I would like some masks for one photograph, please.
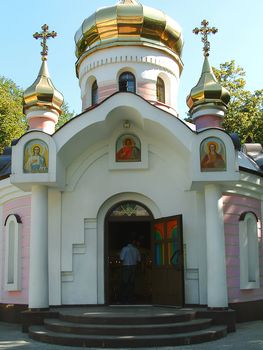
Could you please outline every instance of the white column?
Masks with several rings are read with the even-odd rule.
[[[49,301],[48,270],[48,187],[41,185],[32,185],[31,219],[30,253],[29,282],[29,308],[49,308]]]
[[[206,217],[206,230],[207,252],[207,299],[208,307],[215,308],[224,308],[228,306],[227,288],[226,273],[225,252],[224,226],[223,213],[223,202],[221,190],[217,185],[210,184],[205,186],[205,195]]]

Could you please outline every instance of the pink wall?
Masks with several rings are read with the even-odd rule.
[[[143,97],[144,99],[149,100],[155,100],[156,102],[156,85],[153,83],[142,83],[138,82],[137,90],[137,94]],[[98,94],[99,98],[98,103],[102,102],[102,101],[113,94],[118,91],[118,86],[115,82],[111,82],[106,85],[100,86],[98,88]]]
[[[113,94],[118,91],[118,87],[116,83],[117,82],[113,82],[106,85],[100,86],[98,88],[98,103],[102,102],[104,100],[108,97],[112,95]]]
[[[195,126],[196,124],[196,129],[199,130],[204,128],[215,127],[222,128],[222,124],[223,118],[213,115],[206,115],[198,117],[194,120]]]
[[[143,97],[144,99],[148,100],[152,100],[156,101],[157,97],[156,96],[156,84],[152,82],[151,83],[147,82],[138,82],[137,94]]]
[[[3,260],[1,265],[2,273],[2,277],[0,295],[0,302],[3,303],[28,304],[28,291],[29,269],[29,252],[30,230],[31,196],[27,196],[12,200],[4,204],[3,209],[3,222],[5,222],[6,217],[11,214],[17,214],[21,217],[22,225],[22,234],[21,245],[22,249],[21,260],[21,284],[22,288],[21,291],[8,292],[4,290],[4,265],[5,257],[3,253],[2,256]],[[5,247],[5,241],[4,239],[5,235],[3,234],[1,239],[2,247]],[[3,233],[5,229],[3,226]]]
[[[262,232],[260,225],[259,238],[259,254],[260,276],[260,288],[248,290],[240,290],[240,277],[239,254],[239,219],[241,214],[248,211],[255,213],[260,220],[261,218],[261,204],[259,200],[244,196],[236,195],[230,195],[226,194],[223,196],[224,206],[224,220],[225,234],[226,256],[227,272],[228,294],[229,302],[232,303],[263,299],[263,255]]]

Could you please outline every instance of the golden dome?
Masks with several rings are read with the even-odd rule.
[[[120,0],[115,6],[101,8],[85,20],[80,28],[75,35],[76,55],[79,60],[83,54],[92,52],[97,49],[114,46],[131,45],[135,45],[155,47],[165,51],[173,55],[182,67],[182,63],[180,59],[183,45],[182,33],[179,25],[172,19],[159,10],[142,5],[136,0]]]
[[[48,68],[46,60],[43,60],[38,76],[34,83],[30,87],[26,89],[23,96],[24,108],[24,114],[29,108],[33,108],[31,107],[54,109],[60,114],[62,113],[61,107],[63,103],[63,96],[54,86],[49,75]]]
[[[222,106],[226,107],[230,99],[230,95],[227,89],[224,88],[217,80],[214,74],[210,65],[207,57],[205,57],[202,70],[201,76],[196,86],[192,88],[191,92],[187,98],[187,104],[190,109],[191,113],[195,107],[203,105],[213,105]]]

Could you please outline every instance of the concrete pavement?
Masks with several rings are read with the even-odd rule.
[[[228,336],[222,339],[212,342],[186,346],[155,348],[140,348],[139,350],[147,349],[150,350],[196,350],[205,350],[209,349],[222,350],[263,350],[263,321],[253,321],[255,322],[242,323],[237,325],[237,332],[228,334]],[[21,332],[21,326],[16,324],[11,324],[0,322],[0,350],[6,349],[17,350],[70,350],[79,350],[79,347],[69,347],[47,344],[34,341],[29,338],[28,335]],[[93,347],[92,350],[96,350]],[[127,348],[123,350],[128,350]]]

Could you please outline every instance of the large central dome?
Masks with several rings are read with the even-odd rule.
[[[182,52],[183,42],[181,29],[179,25],[162,11],[142,5],[137,0],[121,0],[114,6],[101,8],[85,20],[75,36],[76,50],[76,55],[78,59],[98,49],[114,46],[130,45],[151,46],[166,51],[172,55],[181,63],[180,57]]]

